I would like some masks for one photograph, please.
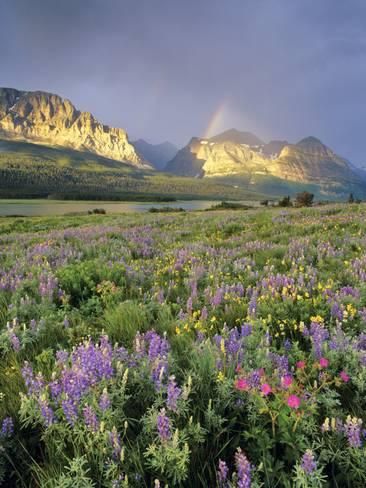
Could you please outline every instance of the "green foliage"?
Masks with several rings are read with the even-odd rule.
[[[313,194],[306,191],[299,193],[296,195],[295,204],[296,206],[301,207],[309,207],[312,205],[314,198],[314,194]]]
[[[281,207],[291,207],[292,205],[291,199],[290,196],[284,196],[278,203],[278,205]]]
[[[152,318],[146,307],[141,303],[130,301],[125,301],[116,307],[110,308],[105,311],[104,321],[106,332],[113,342],[117,342],[126,346],[131,346],[134,338],[137,332],[146,332],[151,326]]]

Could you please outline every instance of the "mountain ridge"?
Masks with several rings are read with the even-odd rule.
[[[0,135],[1,139],[63,147],[80,151],[85,151],[118,161],[125,162],[138,167],[149,167],[149,165],[129,141],[127,133],[124,129],[111,127],[100,122],[89,112],[80,111],[67,99],[52,93],[41,91],[23,91],[12,88],[0,88]]]
[[[258,176],[279,178],[291,182],[318,185],[321,189],[327,188],[326,192],[333,187],[339,189],[343,185],[346,191],[347,185],[361,185],[366,192],[366,180],[359,177],[361,172],[356,172],[353,167],[346,159],[341,157],[317,138],[313,136],[306,137],[294,144],[284,141],[272,141],[268,143],[250,145],[242,142],[238,143],[237,134],[249,134],[230,130],[211,138],[192,138],[186,146],[179,151],[175,157],[167,164],[166,171],[183,176],[194,176],[204,178],[217,178],[247,175],[251,184],[255,185]],[[252,133],[255,142],[261,139]],[[230,133],[234,135],[233,140],[229,140]]]

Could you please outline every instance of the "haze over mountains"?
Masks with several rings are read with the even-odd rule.
[[[84,171],[98,166],[99,170],[117,170],[129,167],[142,171],[158,170],[180,176],[217,180],[232,186],[240,186],[264,193],[275,194],[303,185],[313,188],[324,198],[342,197],[350,191],[356,191],[361,196],[366,196],[366,174],[337,154],[315,137],[307,137],[294,144],[281,140],[265,142],[255,134],[231,129],[210,138],[193,137],[187,145],[179,150],[169,142],[155,145],[140,139],[131,143],[124,129],[110,127],[101,123],[90,113],[77,110],[70,101],[57,95],[38,91],[34,92],[21,91],[10,88],[0,88],[0,140],[32,144],[31,155],[37,154],[41,163],[45,152],[37,149],[35,144],[69,151],[73,150],[90,156],[87,164],[79,165]],[[18,145],[5,145],[0,146],[1,152],[16,153]],[[80,156],[68,153],[68,165],[74,167],[73,160],[80,161]]]
[[[137,151],[143,156],[145,160],[149,162],[155,169],[160,170],[164,170],[168,162],[173,159],[177,152],[178,152],[178,148],[173,144],[167,141],[159,144],[153,144],[149,143],[143,139],[139,139],[132,142]]]

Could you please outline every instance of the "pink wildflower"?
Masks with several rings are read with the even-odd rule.
[[[305,367],[305,361],[301,361],[303,360],[299,361],[296,364],[297,368],[300,369],[304,369]]]
[[[324,369],[325,368],[327,368],[329,364],[329,360],[323,357],[321,359],[320,357],[319,363],[320,367]]]
[[[267,383],[265,383],[261,385],[261,391],[265,396],[269,395],[272,391],[272,390],[271,386]]]
[[[350,379],[349,375],[344,371],[341,371],[339,375],[342,380],[347,383]]]
[[[292,376],[288,375],[285,376],[281,378],[281,383],[283,387],[287,389],[293,383],[293,379]]]
[[[248,390],[250,386],[245,378],[238,378],[235,383],[235,388],[240,391],[244,391]]]
[[[287,400],[287,404],[290,408],[297,409],[299,408],[301,401],[301,399],[296,395],[290,395]]]

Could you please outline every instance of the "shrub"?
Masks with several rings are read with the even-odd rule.
[[[312,206],[313,202],[314,196],[313,194],[306,191],[299,193],[296,195],[295,204],[298,207],[308,207]]]

